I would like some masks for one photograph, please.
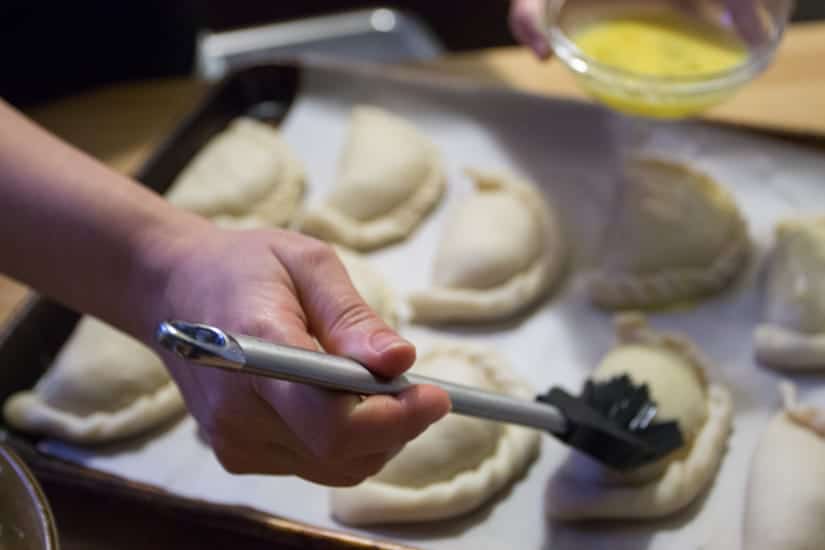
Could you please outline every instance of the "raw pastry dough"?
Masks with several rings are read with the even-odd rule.
[[[774,417],[761,438],[752,460],[748,483],[742,548],[748,550],[820,550],[825,548],[825,409],[796,405],[793,386],[784,384],[785,410]]]
[[[589,281],[589,291],[592,301],[600,307],[619,309],[662,306],[714,293],[728,286],[745,265],[751,249],[746,224],[731,195],[708,176],[680,163],[652,158],[634,158],[626,162],[625,179],[616,220],[610,226],[605,249],[598,270]]]
[[[354,108],[350,131],[340,163],[336,186],[323,204],[307,212],[299,223],[304,232],[325,240],[339,243],[356,250],[368,250],[405,239],[430,211],[441,197],[445,186],[442,164],[437,148],[406,120],[374,107],[362,106]]]
[[[512,175],[468,170],[476,183],[477,193],[459,205],[444,232],[433,268],[434,288],[412,294],[409,299],[413,319],[420,322],[477,321],[505,318],[534,303],[550,288],[562,272],[565,254],[561,231],[555,211],[533,185]]]
[[[633,314],[617,318],[618,346],[606,356],[593,375],[593,379],[604,379],[627,373],[635,383],[646,383],[658,408],[657,418],[663,421],[676,420],[686,440],[685,447],[658,462],[629,474],[613,471],[578,453],[572,455],[553,477],[548,488],[546,506],[550,518],[573,520],[596,518],[649,518],[665,516],[685,507],[712,481],[724,453],[732,422],[732,399],[728,390],[719,385],[708,383],[705,378],[706,362],[692,344],[676,336],[658,333],[648,328],[643,316]]]
[[[336,246],[335,250],[346,269],[353,285],[367,304],[390,326],[397,327],[398,323],[398,306],[394,294],[380,273],[365,259],[355,252]]]
[[[176,179],[167,194],[168,200],[177,206],[219,221],[222,225],[247,227],[259,224],[267,226],[284,226],[290,222],[298,209],[304,193],[305,177],[303,166],[275,128],[250,118],[240,117],[232,122],[226,130],[214,136],[191,161]]]
[[[762,363],[779,368],[825,368],[825,217],[803,220],[791,220],[780,223],[776,229],[776,244],[767,280],[765,318],[754,334],[756,356]]]
[[[184,411],[183,400],[161,361],[150,349],[130,337],[91,317],[84,317],[51,366],[32,391],[21,392],[11,396],[4,406],[5,417],[10,425],[20,430],[44,434],[79,443],[101,443],[132,435],[153,427]]]
[[[331,493],[331,510],[334,517],[344,523],[354,525],[435,520],[457,516],[475,509],[523,472],[539,451],[539,432],[520,427],[451,414],[430,427],[426,432],[411,442],[374,477],[353,488],[333,489]],[[441,344],[420,358],[413,368],[416,373],[530,399],[535,395],[527,385],[514,376],[506,362],[491,350],[471,347],[465,344]]]

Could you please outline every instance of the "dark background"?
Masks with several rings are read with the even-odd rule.
[[[433,30],[443,44],[450,50],[460,50],[514,43],[507,26],[508,0],[443,0],[439,1],[419,0],[354,1],[350,0],[312,0],[290,3],[253,0],[241,0],[237,2],[214,0],[209,2],[204,14],[205,23],[208,27],[218,30],[249,25],[265,21],[286,20],[338,11],[370,7],[388,7],[397,8],[418,16]]]
[[[313,0],[301,2],[270,0],[128,0],[120,2],[109,0],[0,0],[0,96],[18,104],[29,104],[116,80],[191,74],[195,36],[199,29],[221,30],[359,8],[382,6],[400,8],[418,16],[432,29],[447,49],[453,51],[514,44],[507,27],[508,0],[397,0],[391,1]],[[796,20],[825,18],[825,0],[797,0]]]
[[[451,50],[469,49],[510,44],[514,44],[507,27],[508,0],[394,0],[378,1],[314,0],[290,3],[256,0],[213,0],[205,4],[204,17],[206,25],[216,30],[254,24],[263,21],[274,21],[362,7],[375,7],[379,6],[396,7],[420,16],[435,32],[441,41]],[[797,0],[796,20],[825,18],[825,0]]]

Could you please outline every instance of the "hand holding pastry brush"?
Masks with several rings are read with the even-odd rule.
[[[382,394],[395,395],[416,384],[430,384],[440,387],[450,395],[453,413],[520,425],[546,431],[567,444],[612,468],[622,470],[637,468],[666,456],[684,444],[677,422],[655,422],[656,404],[652,401],[646,386],[636,386],[626,375],[601,382],[587,381],[580,396],[574,396],[559,388],[554,388],[530,401],[408,373],[392,379],[380,378],[355,361],[343,357],[270,343],[250,336],[231,334],[213,326],[177,321],[162,322],[157,331],[157,339],[162,346],[193,364],[307,384],[328,389],[365,395]]]

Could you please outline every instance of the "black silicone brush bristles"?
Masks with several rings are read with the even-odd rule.
[[[580,398],[601,414],[616,424],[635,432],[646,428],[652,423],[657,411],[656,405],[650,398],[647,385],[635,386],[627,374],[598,383],[594,383],[591,379],[586,382]]]
[[[630,469],[640,467],[664,457],[682,446],[684,441],[677,422],[655,422],[657,404],[651,399],[646,385],[635,385],[628,376],[624,375],[601,382],[587,381],[581,395],[577,397],[557,388],[538,396],[536,400],[558,407],[568,420],[566,433],[557,436],[571,446],[616,469]]]

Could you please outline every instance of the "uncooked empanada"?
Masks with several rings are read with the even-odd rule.
[[[512,175],[468,170],[469,175],[475,179],[477,192],[458,206],[446,227],[437,253],[433,270],[434,288],[411,294],[409,301],[413,319],[420,322],[477,321],[506,318],[538,301],[558,278],[563,269],[565,254],[561,231],[555,211],[533,185]]]
[[[752,459],[747,490],[742,550],[820,550],[825,548],[825,409],[799,405],[795,403],[794,387],[784,384],[785,410],[774,417],[763,434]]]
[[[353,488],[333,489],[331,493],[331,510],[334,517],[343,523],[357,525],[435,520],[457,516],[475,509],[523,472],[538,453],[540,433],[519,426],[502,424],[451,414],[429,427],[422,435],[411,442],[374,477]],[[441,379],[529,399],[534,395],[531,389],[514,375],[504,360],[492,351],[457,343],[438,345],[418,360],[412,371]]]
[[[348,273],[352,284],[367,304],[390,326],[396,327],[398,323],[398,308],[395,296],[383,277],[367,260],[355,252],[336,246],[335,250]]]
[[[657,404],[657,421],[677,420],[686,442],[684,448],[657,462],[630,473],[613,471],[581,454],[573,453],[554,475],[548,487],[546,505],[550,518],[573,520],[596,518],[648,518],[665,516],[685,507],[712,481],[724,453],[732,422],[732,399],[728,390],[718,384],[709,384],[705,378],[706,362],[692,344],[676,336],[658,333],[647,327],[644,317],[637,315],[624,315],[617,319],[618,346],[606,356],[593,375],[595,380],[603,380],[627,373],[636,384],[647,384],[652,398]]]
[[[335,188],[322,204],[307,211],[298,224],[304,232],[327,241],[335,242],[356,250],[368,250],[405,239],[432,209],[443,194],[445,183],[441,157],[435,146],[412,125],[404,119],[374,107],[361,106],[354,109],[349,133],[341,159]]]
[[[825,217],[804,220],[792,220],[780,223],[776,229],[776,243],[768,274],[765,296],[765,318],[753,334],[757,359],[765,364],[780,368],[825,368]]]
[[[615,220],[608,227],[608,235],[598,268],[589,281],[589,293],[593,302],[601,307],[618,309],[663,306],[717,292],[728,286],[745,265],[751,249],[746,224],[731,195],[710,177],[680,163],[652,158],[633,158],[626,162],[624,179]]]
[[[158,356],[138,341],[91,317],[84,317],[49,369],[32,390],[14,394],[5,402],[4,411],[6,420],[12,427],[25,431],[43,434],[78,443],[101,443],[136,434],[156,426],[184,411],[184,403],[178,390]]]
[[[190,162],[173,183],[166,196],[173,204],[215,220],[226,226],[283,226],[289,223],[297,211],[304,193],[305,173],[302,165],[276,129],[266,124],[247,117],[240,117],[232,122],[227,129],[213,137]]]

